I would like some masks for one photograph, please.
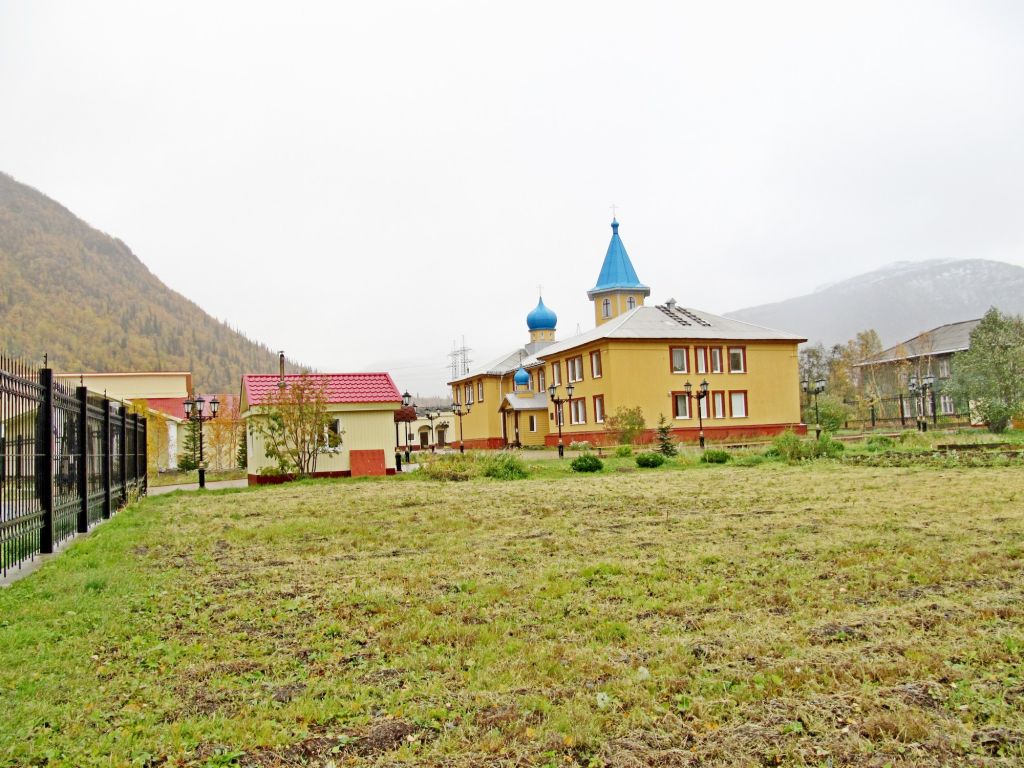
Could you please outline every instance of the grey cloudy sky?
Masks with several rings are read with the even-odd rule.
[[[445,355],[463,334],[478,361],[526,340],[525,318],[542,283],[563,337],[593,324],[585,291],[594,284],[609,237],[610,204],[617,203],[624,243],[653,296],[716,312],[779,300],[898,259],[989,257],[1024,264],[1024,4],[1016,2],[492,2],[234,3],[0,2],[0,168],[63,203],[91,224],[124,240],[161,280],[251,336],[321,369],[361,370],[387,363],[400,385],[425,394],[443,389]]]

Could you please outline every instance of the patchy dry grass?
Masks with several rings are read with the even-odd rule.
[[[1018,765],[1024,757],[1024,641],[1021,567],[1024,563],[1024,476],[1019,469],[944,470],[861,468],[822,464],[624,473],[511,482],[318,482],[242,491],[155,497],[121,514],[39,572],[0,594],[0,765],[494,765]]]

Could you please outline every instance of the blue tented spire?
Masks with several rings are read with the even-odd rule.
[[[649,295],[650,291],[649,287],[641,283],[639,279],[618,233],[619,222],[613,218],[611,225],[613,233],[596,285],[588,293],[588,297],[592,298],[596,294],[607,291],[620,290],[637,290]]]

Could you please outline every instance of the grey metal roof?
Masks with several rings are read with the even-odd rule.
[[[934,356],[967,350],[970,346],[970,334],[982,320],[974,319],[943,325],[924,332],[908,340],[893,346],[874,356],[868,358],[857,365],[877,364],[912,359],[924,356]]]
[[[448,382],[450,384],[467,380],[483,375],[494,375],[499,376],[511,373],[518,369],[521,365],[527,369],[535,368],[543,364],[537,356],[529,354],[525,347],[518,347],[512,351],[481,365],[470,369],[470,371]]]
[[[483,375],[504,375],[516,370],[520,364],[527,369],[538,366],[552,356],[601,339],[733,340],[740,341],[775,340],[803,342],[807,339],[791,333],[768,328],[694,309],[681,307],[671,301],[664,305],[637,307],[589,331],[546,346],[534,355],[529,355],[524,347],[484,364],[449,382],[455,383]]]
[[[803,342],[805,338],[791,333],[762,327],[750,323],[668,303],[663,305],[637,307],[585,333],[555,343],[543,349],[539,356],[543,359],[592,342],[604,339],[660,339],[725,340],[779,340]]]
[[[533,393],[531,397],[518,393],[509,393],[505,395],[501,408],[508,402],[509,409],[515,411],[547,410],[548,405],[548,397],[546,393]]]

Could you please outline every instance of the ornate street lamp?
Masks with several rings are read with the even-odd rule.
[[[816,431],[816,437],[820,438],[821,433],[820,416],[818,402],[818,395],[825,390],[827,382],[825,378],[819,378],[813,382],[813,386],[808,380],[803,380],[801,384],[803,392],[809,396],[813,395],[815,409]]]
[[[435,453],[435,440],[434,427],[433,423],[435,419],[439,417],[440,413],[434,409],[433,411],[428,409],[424,414],[425,418],[427,418],[430,423],[430,434],[431,452]]]
[[[459,419],[460,445],[460,453],[465,453],[464,438],[463,415],[469,413],[471,409],[468,404],[464,406],[456,402],[452,402],[452,411]]]
[[[201,489],[206,487],[204,453],[203,431],[202,426],[205,421],[210,421],[216,417],[219,409],[219,400],[214,396],[209,403],[210,409],[209,416],[204,413],[206,402],[201,395],[194,400],[186,399],[184,403],[186,421],[197,423],[199,436],[199,460],[198,465],[199,485]]]
[[[574,390],[574,385],[570,383],[566,385],[566,390],[567,398],[557,398],[557,384],[551,384],[548,389],[549,398],[551,402],[555,407],[555,418],[558,429],[558,454],[560,458],[564,457],[564,446],[562,434],[563,415],[562,408],[562,404],[571,401]]]
[[[688,380],[684,385],[684,392],[689,401],[696,399],[699,425],[699,444],[702,449],[705,447],[705,436],[703,430],[701,406],[701,401],[708,397],[709,393],[709,384],[705,378],[699,386],[699,390],[695,395],[692,391],[692,385]]]
[[[934,389],[935,377],[930,373],[918,379],[917,375],[910,375],[908,382],[908,390],[918,403],[917,427],[919,431],[926,432],[928,428],[927,419],[927,393],[931,392],[933,416],[937,424],[937,413],[935,412]]]

